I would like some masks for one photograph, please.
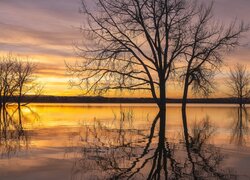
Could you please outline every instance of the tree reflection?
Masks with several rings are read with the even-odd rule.
[[[234,119],[234,121],[231,127],[233,127],[232,129],[232,133],[230,141],[230,143],[233,143],[239,146],[244,146],[246,143],[246,137],[248,137],[248,131],[249,131],[248,127],[249,119],[249,115],[246,107],[244,106],[239,106],[236,111],[235,111],[233,115]]]
[[[153,120],[149,131],[145,129],[138,130],[129,128],[125,126],[127,118],[118,120],[124,124],[118,128],[111,128],[98,122],[93,126],[85,126],[85,136],[81,136],[81,140],[82,146],[81,151],[81,156],[75,163],[72,170],[72,179],[88,178],[103,179],[233,179],[237,177],[228,169],[223,168],[223,162],[224,158],[219,149],[209,143],[210,137],[214,135],[215,130],[209,121],[209,118],[206,118],[199,123],[194,124],[189,130],[187,123],[187,119],[183,119],[183,124],[184,136],[179,136],[175,139],[167,138],[166,131],[166,111],[162,108]]]
[[[17,153],[28,149],[30,142],[29,136],[27,131],[23,128],[23,123],[22,121],[24,117],[21,107],[16,108],[12,107],[10,108],[1,108],[0,111],[0,154],[2,158],[10,158],[13,156],[17,155]]]
[[[223,163],[224,157],[220,151],[220,149],[209,143],[210,138],[214,135],[215,129],[210,122],[208,116],[199,123],[195,123],[192,127],[190,133],[184,120],[183,122],[185,142],[184,143],[186,147],[187,157],[185,162],[186,162],[188,169],[187,173],[187,177],[194,179],[236,179],[236,176],[231,169],[223,169]]]

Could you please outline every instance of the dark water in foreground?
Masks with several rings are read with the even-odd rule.
[[[167,107],[166,128],[163,128],[162,113],[158,113],[158,109],[151,105],[117,105],[109,104],[105,105],[91,104],[80,105],[70,104],[61,105],[55,104],[36,104],[23,107],[20,112],[14,107],[9,107],[1,118],[0,125],[0,180],[49,180],[60,179],[64,180],[93,179],[165,179],[165,176],[169,179],[250,179],[250,140],[249,136],[250,108],[240,109],[236,106],[218,105],[190,105],[187,110],[187,126],[183,125],[181,107],[177,105],[171,105]]]

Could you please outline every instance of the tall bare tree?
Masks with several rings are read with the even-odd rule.
[[[182,106],[183,115],[185,114],[188,95],[190,87],[194,94],[198,93],[207,96],[213,91],[214,87],[214,76],[217,71],[220,67],[223,62],[223,57],[224,53],[230,50],[235,47],[240,45],[239,41],[243,33],[249,30],[249,26],[242,23],[239,24],[234,21],[227,26],[221,24],[213,21],[213,16],[212,12],[213,4],[209,6],[202,6],[199,10],[197,17],[193,22],[189,37],[190,39],[191,45],[185,50],[184,55],[185,55],[184,62],[185,63],[184,68],[181,68],[182,72],[181,76],[184,81],[183,95]],[[185,116],[183,116],[183,120],[186,120]]]
[[[247,70],[246,66],[245,66],[241,64],[235,64],[237,65],[233,67],[235,68],[231,68],[229,74],[229,78],[227,84],[228,87],[230,92],[230,96],[238,98],[238,101],[241,107],[244,103],[244,99],[250,97],[250,74]]]
[[[180,60],[188,57],[188,61],[192,61],[192,70],[188,69],[188,81],[197,74],[204,62],[194,68],[193,61],[206,59],[205,61],[219,58],[220,53],[218,53],[222,48],[235,42],[237,38],[246,28],[242,25],[238,29],[236,23],[226,28],[221,25],[214,25],[212,17],[210,15],[212,7],[208,9],[201,5],[198,5],[196,1],[180,0],[96,0],[89,5],[83,0],[82,3],[82,12],[86,17],[86,22],[81,29],[84,34],[84,46],[77,48],[79,54],[84,60],[68,67],[70,73],[79,79],[74,85],[85,85],[87,92],[101,93],[110,90],[124,89],[131,90],[149,90],[159,107],[164,109],[166,102],[166,85],[167,81],[171,76]]]

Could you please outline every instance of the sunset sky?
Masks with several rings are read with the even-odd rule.
[[[79,28],[82,24],[83,18],[81,14],[79,14],[80,0],[0,0],[0,56],[5,55],[10,52],[26,57],[38,63],[39,70],[37,75],[40,82],[45,83],[44,94],[53,95],[78,95],[82,93],[76,88],[70,88],[68,84],[69,78],[65,74],[65,62],[74,62],[77,58],[74,53],[74,44],[80,43],[84,38],[80,33]],[[225,22],[235,19],[242,20],[246,23],[250,23],[250,0],[215,0],[214,10],[215,18]],[[248,64],[250,69],[250,45],[247,44],[243,47],[233,52],[225,57],[225,63],[231,66],[237,62]],[[223,68],[222,73],[218,75],[218,82],[223,82],[223,77],[226,77],[226,68]],[[223,96],[225,91],[223,83],[220,83],[220,93],[216,93],[216,96]],[[170,89],[169,93],[171,97],[177,97],[181,94]],[[250,34],[245,36],[243,43],[250,42]],[[137,96],[136,92],[133,96]]]

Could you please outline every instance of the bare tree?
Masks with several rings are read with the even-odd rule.
[[[165,108],[166,100],[166,84],[176,68],[177,64],[181,59],[186,58],[190,63],[187,76],[188,85],[190,85],[191,77],[195,77],[199,72],[204,62],[209,62],[218,61],[220,57],[220,51],[225,47],[237,44],[239,35],[247,29],[243,24],[238,29],[235,23],[226,28],[221,25],[214,25],[211,13],[212,5],[209,9],[202,5],[198,5],[196,1],[178,0],[96,0],[90,7],[82,0],[82,13],[87,17],[86,27],[80,28],[84,34],[84,47],[77,47],[79,55],[84,60],[73,65],[67,65],[70,73],[80,80],[73,85],[86,85],[87,92],[101,93],[110,90],[124,89],[131,90],[149,90],[159,107]],[[194,61],[200,61],[196,66],[193,65]]]
[[[40,95],[42,88],[36,81],[35,73],[36,69],[36,68],[35,64],[29,61],[24,61],[20,58],[11,54],[1,57],[0,60],[0,101],[1,107],[5,107],[7,102],[9,102],[11,98],[14,98],[18,104],[19,107],[24,96],[30,93],[37,95]]]
[[[6,104],[13,95],[17,88],[15,81],[15,64],[12,58],[11,54],[8,55],[1,58],[0,66],[1,72],[0,81],[1,81],[0,85],[1,99],[1,107],[5,107],[6,105]]]
[[[248,71],[247,70],[246,66],[239,64],[235,64],[237,65],[230,69],[229,78],[227,84],[228,87],[230,91],[230,96],[238,98],[238,101],[241,107],[245,102],[244,101],[245,98],[249,98],[250,96],[250,75]]]
[[[17,97],[18,108],[20,106],[24,96],[30,93],[37,95],[41,95],[40,94],[42,90],[42,86],[41,86],[36,82],[36,78],[35,74],[36,70],[36,65],[28,60],[26,61],[22,61],[16,58],[15,65],[15,70],[16,76],[15,80],[16,82],[17,90],[15,94]]]
[[[217,22],[213,22],[212,17],[213,19],[212,11],[213,3],[209,6],[204,8],[200,8],[199,14],[197,19],[194,23],[194,27],[191,31],[191,39],[193,39],[193,43],[185,52],[185,57],[186,65],[184,69],[182,77],[184,77],[183,104],[183,109],[187,108],[186,107],[186,101],[188,94],[189,87],[192,86],[192,91],[195,93],[201,93],[206,96],[210,94],[214,88],[214,77],[216,70],[218,70],[223,61],[223,55],[226,51],[230,50],[235,47],[240,45],[239,41],[243,33],[249,30],[249,26],[242,23],[237,26],[234,20],[230,25],[226,27],[221,24]]]

